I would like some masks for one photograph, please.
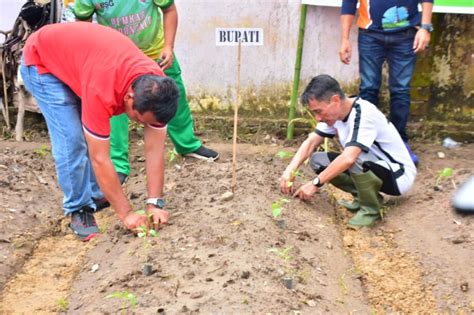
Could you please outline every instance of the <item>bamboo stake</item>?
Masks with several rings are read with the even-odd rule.
[[[241,56],[241,40],[239,40],[237,55],[237,76],[236,99],[236,103],[234,107],[234,120],[233,143],[233,159],[232,164],[233,168],[232,173],[233,173],[232,180],[232,192],[235,193],[236,185],[236,173],[237,163],[236,159],[237,149],[237,133],[238,113],[238,109],[240,105],[240,78]]]

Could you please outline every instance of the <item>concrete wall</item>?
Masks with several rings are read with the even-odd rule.
[[[271,117],[280,117],[287,112],[294,69],[300,13],[300,0],[224,0],[220,1],[200,0],[175,0],[179,13],[179,26],[175,49],[181,64],[193,110],[230,110],[235,99],[237,47],[216,47],[215,42],[215,27],[254,27],[263,29],[265,39],[263,47],[242,47],[241,85],[243,110]],[[472,135],[474,116],[474,66],[474,15],[446,14],[434,14],[435,31],[432,35],[431,50],[418,56],[412,91],[412,122],[438,121],[453,124],[460,122],[468,123],[464,127]],[[354,26],[351,36],[353,47],[353,63],[348,66],[342,64],[338,57],[340,37],[339,8],[308,6],[300,89],[304,87],[312,76],[323,73],[331,74],[350,92],[357,92],[358,80],[357,31]],[[388,104],[387,74],[385,70],[381,101]]]
[[[264,33],[264,46],[242,47],[241,83],[244,109],[255,110],[255,106],[262,110],[288,103],[290,87],[292,83],[297,43],[300,12],[300,1],[269,0],[263,1],[247,0],[239,1],[227,0],[223,1],[185,0],[176,0],[179,16],[179,26],[175,49],[181,64],[184,79],[193,102],[193,109],[212,108],[228,108],[230,103],[235,100],[236,71],[237,67],[237,47],[224,47],[215,45],[215,28],[224,27],[251,27],[262,28]],[[345,83],[352,83],[357,77],[357,65],[345,66],[338,60],[337,53],[340,41],[339,9],[310,6],[308,10],[303,58],[302,81],[306,82],[315,74],[328,73]]]

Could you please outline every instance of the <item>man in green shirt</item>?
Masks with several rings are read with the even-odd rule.
[[[115,29],[128,37],[148,56],[158,62],[167,76],[175,80],[178,86],[180,94],[178,109],[176,115],[168,124],[168,132],[177,152],[182,155],[213,161],[219,158],[218,153],[203,146],[201,142],[194,134],[192,115],[188,104],[184,85],[181,76],[181,70],[177,59],[173,51],[178,19],[176,7],[173,0],[75,0],[74,11],[77,20],[91,20],[95,12],[98,23]],[[120,179],[124,181],[131,171],[128,156],[128,119],[126,115],[116,116],[111,120],[112,131],[111,136],[111,157]]]

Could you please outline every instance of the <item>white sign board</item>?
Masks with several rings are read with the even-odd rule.
[[[240,40],[242,46],[263,46],[264,36],[262,28],[215,28],[216,46],[238,46]]]

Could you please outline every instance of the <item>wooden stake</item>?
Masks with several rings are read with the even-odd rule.
[[[238,50],[237,55],[237,76],[236,99],[236,103],[234,107],[234,121],[233,144],[233,159],[232,164],[233,168],[232,183],[232,192],[235,193],[236,185],[236,173],[237,163],[236,159],[237,149],[237,133],[238,113],[238,109],[240,105],[240,77],[241,55],[241,41],[239,40]]]
[[[1,60],[2,68],[2,76],[3,84],[4,96],[3,100],[4,100],[1,110],[5,120],[7,130],[10,130],[9,111],[9,107],[8,96],[6,79],[5,74],[6,74],[5,67],[5,63],[3,59]]]

